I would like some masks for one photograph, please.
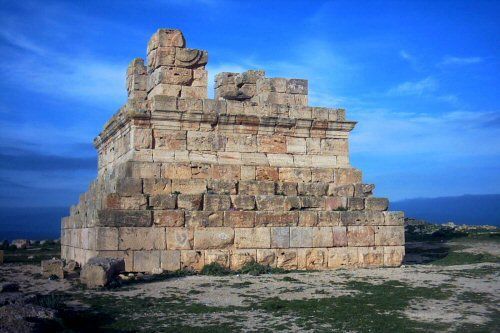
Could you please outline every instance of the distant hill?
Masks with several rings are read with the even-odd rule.
[[[438,223],[443,223],[451,221],[457,224],[482,225],[500,225],[500,194],[493,194],[489,195],[467,195],[452,197],[424,198],[409,199],[390,203],[390,210],[399,210],[404,211],[406,216],[418,219],[423,219],[429,222]]]
[[[390,210],[401,210],[405,212],[406,216],[425,220],[429,222],[442,223],[452,221],[458,224],[467,224],[476,225],[481,224],[500,225],[500,194],[493,195],[467,195],[455,197],[423,198],[405,200],[391,203]],[[26,207],[20,208],[0,207],[0,240],[5,239],[25,238],[32,239],[54,239],[60,237],[60,219],[69,214],[69,207]]]

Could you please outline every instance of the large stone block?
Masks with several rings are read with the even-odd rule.
[[[181,269],[185,269],[199,271],[202,269],[205,264],[205,260],[204,251],[186,250],[185,251],[181,251]]]
[[[185,223],[185,218],[184,211],[180,210],[155,210],[154,213],[154,223],[156,226],[173,227],[183,227]]]
[[[171,184],[171,180],[169,179],[144,179],[143,182],[143,190],[144,194],[153,195],[160,195],[171,194],[172,187]]]
[[[176,271],[180,269],[181,255],[181,251],[177,250],[165,250],[160,252],[160,268],[167,271]]]
[[[382,211],[386,211],[388,208],[388,204],[389,206],[388,200],[385,198],[376,198],[370,197],[365,199],[366,208],[367,210]]]
[[[42,260],[41,263],[41,273],[43,277],[47,278],[52,276],[56,276],[57,278],[62,279],[64,278],[64,272],[63,268],[64,266],[64,262],[60,259],[53,258],[53,259],[46,260]]]
[[[224,218],[224,212],[220,211],[219,212],[201,211],[186,211],[186,226],[191,228],[206,227],[219,227],[223,226]]]
[[[125,263],[123,259],[119,258],[107,258],[96,257],[88,259],[88,261],[82,268],[80,275],[81,282],[90,288],[101,287],[108,285],[118,274],[125,270]]]
[[[230,265],[230,255],[229,250],[206,250],[205,253],[205,265],[208,265],[212,263],[217,263],[222,266],[225,267],[229,267]]]
[[[332,227],[314,227],[312,228],[313,232],[313,237],[312,246],[320,248],[325,247],[331,247],[334,245],[334,241]]]
[[[277,252],[277,266],[278,268],[282,268],[288,270],[296,270],[298,266],[298,256],[297,249],[278,249]]]
[[[213,228],[209,227],[210,228],[202,228],[194,230],[194,249],[221,249],[230,247],[234,241],[235,233],[233,228],[223,227],[217,227]]]
[[[403,226],[404,224],[404,216],[403,212],[391,211],[385,211],[387,212],[383,212],[384,218],[384,225],[393,226]]]
[[[183,209],[191,211],[196,210],[201,210],[203,206],[203,195],[201,194],[179,194],[177,198],[177,206],[179,209]]]
[[[238,270],[240,269],[247,264],[252,262],[256,262],[257,258],[257,253],[256,249],[236,249],[231,252],[230,266],[232,270]]]
[[[384,266],[393,267],[397,267],[401,265],[403,261],[405,253],[405,247],[403,246],[384,246],[383,248],[384,262]]]
[[[342,224],[348,226],[356,226],[368,225],[373,226],[380,225],[384,225],[385,221],[383,212],[365,211],[347,211],[345,212],[340,212]]]
[[[275,183],[268,181],[239,181],[239,194],[244,195],[271,195],[275,194]]]
[[[341,247],[346,246],[348,245],[347,232],[347,228],[342,226],[334,226],[333,228],[332,226],[333,238],[333,246],[336,247]]]
[[[375,232],[374,227],[370,226],[348,226],[347,229],[348,246],[375,246]]]
[[[290,227],[290,247],[292,248],[313,247],[313,228],[307,227]]]
[[[239,210],[254,210],[256,205],[255,196],[251,195],[231,195],[231,204],[234,209]]]
[[[323,270],[328,268],[328,250],[325,248],[314,248],[310,249],[298,249],[298,269],[315,270]]]
[[[338,247],[336,248],[329,248],[328,251],[328,267],[331,268],[338,268],[347,267],[349,264],[349,255],[348,248],[346,247]]]
[[[272,227],[271,230],[271,247],[274,248],[289,248],[290,246],[290,228],[288,227]]]
[[[95,242],[93,247],[90,248],[97,250],[118,250],[119,238],[119,228],[95,227]]]
[[[375,245],[378,246],[380,245],[385,246],[393,246],[404,245],[405,236],[404,231],[404,227],[400,226],[376,226],[375,229]]]
[[[229,210],[231,206],[231,201],[229,195],[209,194],[205,194],[204,197],[203,208],[204,210],[213,211],[222,211]]]
[[[160,268],[160,261],[161,251],[157,250],[151,251],[134,251],[134,271],[139,272],[152,272]]]
[[[118,250],[160,250],[165,249],[166,245],[165,236],[165,228],[139,227],[124,227],[119,229],[119,243]]]
[[[239,249],[258,248],[270,248],[271,244],[271,239],[270,228],[262,227],[258,227],[254,228],[235,228],[234,231],[235,234],[234,239],[234,243],[235,247]]]
[[[168,228],[166,231],[166,248],[169,250],[189,250],[193,248],[194,230],[190,228],[179,228]]]
[[[177,204],[177,195],[173,194],[157,194],[155,195],[151,195],[149,198],[149,206],[153,208],[154,209],[159,209],[163,210],[168,209],[175,209]]]
[[[358,247],[358,255],[359,265],[362,267],[379,267],[383,265],[384,259],[384,254],[383,247]]]
[[[257,249],[257,262],[260,264],[272,267],[276,267],[277,261],[277,255],[276,250],[272,249]]]
[[[130,226],[145,227],[152,225],[152,212],[145,210],[97,210],[98,220],[98,225],[105,227],[126,227]]]
[[[255,212],[245,211],[225,211],[224,214],[224,226],[228,227],[241,228],[252,228],[255,224]]]
[[[207,189],[206,186],[206,181],[202,179],[172,179],[172,193],[189,194],[201,194],[205,193]]]
[[[256,218],[255,225],[258,226],[296,226],[298,222],[298,212],[256,212]]]

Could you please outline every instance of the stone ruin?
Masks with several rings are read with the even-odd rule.
[[[239,73],[219,73],[215,80],[215,99],[207,99],[207,51],[187,48],[182,31],[159,29],[148,42],[147,64],[140,58],[132,60],[127,71],[128,101],[109,121],[94,142],[98,155],[98,175],[76,205],[71,207],[70,216],[62,219],[62,258],[84,264],[93,257],[113,257],[124,258],[127,271],[146,272],[186,269],[200,270],[203,266],[215,262],[235,270],[252,261],[284,269],[317,270],[344,267],[401,266],[404,254],[403,213],[388,211],[388,199],[372,197],[374,185],[362,183],[362,173],[349,164],[348,135],[357,123],[346,120],[345,109],[308,106],[308,81],[300,79],[267,78],[262,70]]]

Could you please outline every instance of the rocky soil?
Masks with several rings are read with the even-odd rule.
[[[408,242],[405,266],[397,268],[357,269],[314,272],[291,272],[284,274],[265,274],[254,276],[245,274],[217,276],[175,274],[145,277],[139,280],[115,285],[105,289],[89,290],[82,287],[76,278],[53,280],[40,277],[40,266],[32,263],[8,262],[0,266],[0,283],[18,283],[19,292],[0,292],[0,332],[61,331],[134,331],[197,332],[298,332],[402,332],[500,332],[500,242],[497,237],[466,237],[445,241]],[[37,320],[26,321],[26,316]]]

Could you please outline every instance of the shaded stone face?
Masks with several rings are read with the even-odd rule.
[[[362,183],[362,172],[349,164],[349,134],[356,123],[346,119],[345,109],[308,106],[308,80],[291,78],[268,78],[263,70],[251,70],[241,73],[220,73],[215,76],[215,99],[207,99],[208,51],[189,48],[181,31],[173,29],[159,29],[149,40],[146,61],[138,57],[128,65],[126,78],[127,102],[106,124],[94,143],[98,151],[98,176],[61,224],[61,252],[63,258],[83,265],[94,258],[122,258],[128,271],[157,272],[161,270],[174,271],[180,269],[201,270],[205,264],[217,263],[236,270],[251,262],[287,269],[323,270],[344,267],[400,266],[404,255],[404,221],[402,212],[388,212],[388,199],[373,197],[374,185]],[[88,270],[92,280],[106,281],[105,271],[94,266]],[[20,241],[18,245],[26,247],[29,243]]]

